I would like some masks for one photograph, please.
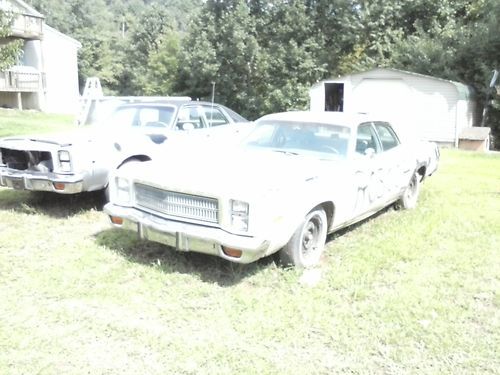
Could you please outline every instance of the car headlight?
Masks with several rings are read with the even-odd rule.
[[[249,203],[237,200],[231,200],[231,225],[234,230],[244,232],[248,232]]]
[[[125,178],[119,177],[115,177],[115,183],[114,192],[115,194],[111,196],[111,202],[118,204],[126,204],[130,203],[131,199],[131,185],[129,180]]]
[[[72,168],[71,163],[71,159],[69,151],[65,150],[62,150],[58,151],[58,158],[59,164],[61,171],[66,172],[71,172]]]

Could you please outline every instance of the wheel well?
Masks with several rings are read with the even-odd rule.
[[[328,228],[330,228],[332,224],[334,216],[335,211],[335,207],[333,203],[334,202],[328,201],[322,203],[315,207],[319,208],[321,207],[325,212],[327,217],[328,223]]]
[[[142,162],[151,160],[151,158],[149,156],[145,155],[133,155],[135,156],[131,156],[124,160],[119,164],[117,168],[119,168],[125,164],[131,161],[140,161]]]
[[[425,179],[426,173],[426,167],[427,166],[423,165],[421,166],[417,169],[417,173],[421,176],[420,179],[420,181],[423,181],[424,177]]]

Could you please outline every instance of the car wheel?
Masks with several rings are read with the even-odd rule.
[[[396,202],[395,207],[397,209],[412,209],[416,207],[420,189],[420,178],[419,173],[415,172],[412,177],[408,185],[400,199]]]
[[[311,211],[297,229],[285,247],[281,249],[279,254],[281,263],[285,266],[294,266],[300,268],[307,268],[317,265],[324,250],[325,246],[327,231],[327,219],[324,209],[318,208]]]

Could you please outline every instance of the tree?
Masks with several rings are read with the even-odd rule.
[[[200,14],[191,25],[190,31],[184,41],[181,55],[180,72],[177,88],[184,93],[196,97],[206,98],[210,96],[213,81],[216,85],[218,100],[226,104],[250,118],[255,118],[267,112],[307,107],[307,92],[310,85],[323,76],[326,70],[324,65],[318,63],[318,59],[323,47],[322,43],[316,43],[314,26],[307,8],[303,3],[275,1],[271,2],[235,0],[225,1],[207,0]]]
[[[14,65],[17,61],[21,53],[22,44],[22,40],[14,40],[8,38],[11,34],[11,26],[13,15],[6,12],[0,9],[0,71],[7,69]]]
[[[244,0],[235,0],[222,2],[214,0],[209,0],[191,26],[190,31],[183,44],[183,52],[180,58],[180,68],[177,89],[182,92],[193,97],[210,99],[212,84],[216,85],[218,101],[222,102],[246,115],[255,117],[261,103],[258,88],[261,76],[260,71],[263,65],[260,59],[260,49],[255,35],[256,31],[255,23]]]
[[[168,95],[172,93],[172,88],[177,71],[177,57],[180,46],[180,38],[167,8],[158,4],[152,4],[144,9],[130,29],[126,40],[125,57],[123,63],[125,67],[124,73],[121,77],[121,92],[133,95]]]

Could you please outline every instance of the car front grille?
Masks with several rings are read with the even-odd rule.
[[[218,223],[218,201],[215,199],[159,189],[148,185],[137,183],[134,185],[135,193],[135,197],[137,205],[168,215],[184,218],[197,220],[212,223]]]
[[[4,148],[0,148],[0,153],[1,157],[0,164],[4,164],[9,168],[19,170],[29,170],[47,172],[54,170],[53,169],[52,157],[49,151],[32,151],[26,150],[26,151]]]

